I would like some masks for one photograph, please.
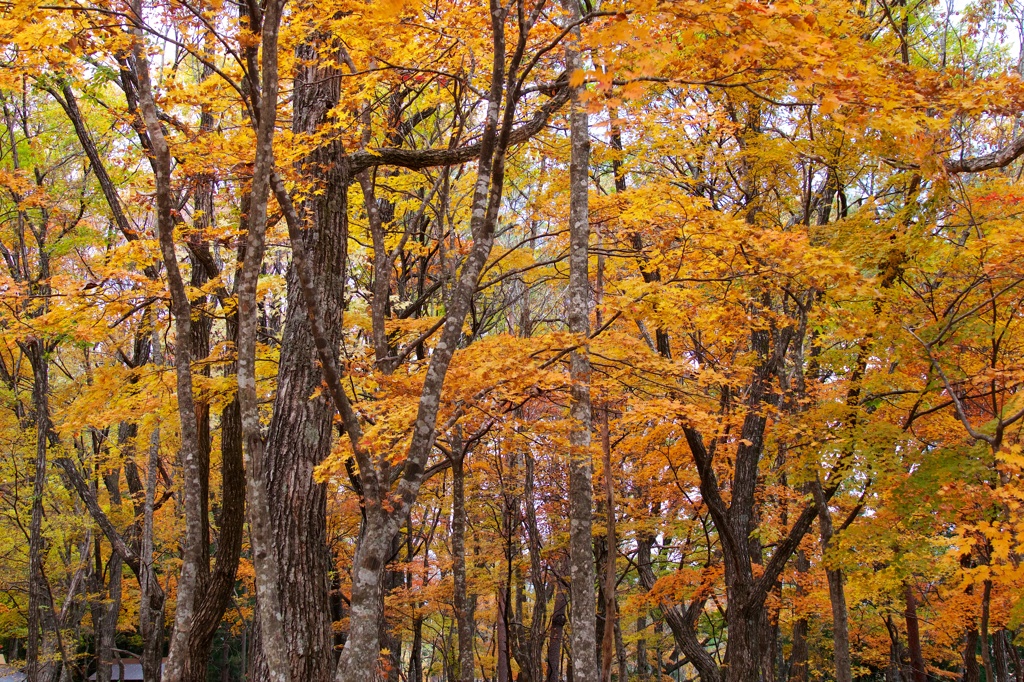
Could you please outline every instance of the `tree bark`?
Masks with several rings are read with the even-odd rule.
[[[569,551],[571,598],[570,610],[572,667],[574,679],[597,680],[599,674],[596,657],[596,570],[592,545],[593,467],[591,448],[592,422],[590,388],[591,370],[586,343],[570,354],[570,399],[569,506],[570,528]],[[569,330],[584,340],[589,334],[590,296],[589,271],[589,240],[590,232],[588,199],[590,147],[588,115],[580,98],[583,92],[582,85],[573,91],[570,115],[570,137],[571,143],[569,228],[570,232],[569,273],[566,308]],[[577,28],[571,39],[577,43],[564,48],[567,70],[571,73],[581,69],[583,65],[579,50],[581,35]],[[580,19],[579,4],[566,1],[572,22]]]
[[[601,437],[604,473],[606,528],[606,545],[605,572],[603,590],[605,602],[604,612],[605,616],[601,648],[601,682],[610,682],[611,678],[612,659],[615,630],[617,624],[616,603],[616,563],[617,545],[615,533],[614,500],[614,487],[611,471],[611,450],[607,406],[603,406],[601,414]]]
[[[973,627],[969,627],[966,632],[963,654],[964,664],[964,682],[979,682],[980,678],[980,670],[977,659],[977,650],[979,642],[979,634],[977,629]]]
[[[165,673],[168,682],[180,682],[183,677],[192,618],[194,611],[199,564],[208,549],[202,543],[204,520],[201,515],[204,504],[202,500],[198,426],[192,386],[191,337],[191,307],[178,264],[173,233],[176,223],[171,184],[171,156],[156,107],[145,47],[145,36],[141,26],[135,26],[133,51],[138,82],[139,111],[150,143],[151,163],[155,178],[157,226],[161,254],[166,270],[176,337],[174,361],[181,440],[179,459],[183,472],[183,497],[186,527],[183,560],[177,587],[175,622]],[[143,17],[141,0],[133,0],[132,7],[135,17]]]
[[[995,679],[999,682],[1009,682],[1009,671],[1007,645],[1005,634],[1007,630],[999,629],[993,637],[993,653],[995,672]]]
[[[236,284],[238,318],[237,353],[237,382],[246,471],[249,525],[256,586],[262,658],[266,665],[266,678],[272,682],[288,682],[291,678],[291,663],[286,636],[284,609],[287,601],[281,596],[279,567],[281,563],[270,511],[280,505],[272,505],[268,480],[274,474],[268,465],[260,418],[255,366],[258,319],[257,288],[265,247],[268,199],[274,167],[273,139],[276,119],[279,83],[278,64],[278,34],[284,0],[270,0],[265,6],[262,15],[260,81],[258,87],[254,77],[249,83],[256,128],[256,148],[244,255],[239,267]]]
[[[438,341],[434,346],[424,380],[411,440],[394,491],[390,492],[392,480],[386,457],[376,464],[362,447],[358,420],[342,388],[335,360],[324,351],[326,344],[318,339],[317,345],[322,369],[353,446],[365,501],[366,531],[359,542],[353,566],[351,631],[335,675],[337,682],[350,682],[362,678],[368,670],[374,670],[379,652],[379,633],[374,623],[381,617],[377,605],[387,547],[417,496],[425,475],[427,459],[433,448],[442,388],[451,360],[462,338],[462,327],[470,308],[485,263],[491,251],[503,191],[506,154],[512,135],[516,105],[521,94],[520,83],[515,79],[523,58],[526,36],[522,33],[506,69],[505,22],[507,11],[495,0],[491,0],[490,9],[494,48],[491,83],[470,221],[473,243],[447,304],[447,316]],[[317,312],[307,296],[307,309],[311,320],[316,320]],[[322,336],[315,324],[314,337]]]
[[[26,673],[29,682],[41,682],[48,674],[50,664],[40,660],[44,618],[43,609],[52,606],[45,591],[43,568],[43,552],[44,542],[42,526],[43,516],[43,500],[47,470],[47,449],[49,433],[48,384],[48,363],[45,357],[44,341],[35,339],[25,344],[33,372],[33,384],[32,395],[36,426],[36,449],[33,473],[33,492],[29,533],[29,589]]]
[[[458,634],[458,678],[460,682],[474,682],[474,666],[473,645],[475,625],[473,609],[467,593],[465,546],[466,518],[464,485],[465,481],[464,454],[459,446],[459,452],[453,452],[452,534],[454,602]]]
[[[809,652],[807,639],[808,631],[808,619],[802,615],[794,625],[792,637],[792,650],[790,662],[788,679],[792,682],[808,682],[808,656]],[[806,574],[810,567],[804,551],[798,551],[795,562],[798,578],[796,593],[798,598],[806,596],[806,590],[800,581]]]
[[[850,653],[848,615],[845,597],[845,582],[841,569],[831,566],[827,557],[834,533],[833,521],[820,482],[815,480],[812,484],[818,510],[822,552],[825,557],[826,578],[828,582],[833,624],[833,641],[836,682],[852,682],[852,666]]]
[[[909,583],[904,585],[905,595],[905,618],[907,630],[908,646],[913,682],[927,682],[927,674],[921,645],[919,623],[917,612],[917,600],[912,587]]]
[[[995,682],[994,668],[991,655],[989,631],[992,584],[991,580],[985,580],[983,584],[982,605],[982,611],[980,625],[980,642],[983,667],[985,674],[985,682]]]
[[[556,590],[550,625],[550,631],[547,655],[547,668],[545,682],[560,682],[562,678],[561,673],[562,648],[564,627],[566,623],[565,613],[567,605],[567,600],[563,588],[559,585]]]

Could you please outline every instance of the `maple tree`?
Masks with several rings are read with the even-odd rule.
[[[207,0],[13,0],[0,4],[0,380],[2,633],[7,660],[36,680],[119,679],[126,659],[138,656],[145,679],[563,681],[692,679],[713,682],[837,680],[1020,682],[1024,472],[1024,286],[1021,169],[1021,7],[987,0],[964,6],[885,0],[611,2],[278,0],[230,3]]]

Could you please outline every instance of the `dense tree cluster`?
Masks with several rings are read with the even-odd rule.
[[[123,679],[125,660],[138,657],[147,680],[647,682],[806,682],[813,680],[1024,682],[1024,512],[1024,81],[1024,5],[1008,0],[961,4],[900,0],[586,0],[2,0],[0,19],[0,629],[7,661],[34,682]]]

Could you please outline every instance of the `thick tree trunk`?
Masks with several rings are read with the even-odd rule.
[[[756,604],[751,608],[744,589],[734,587],[729,592],[728,638],[725,662],[725,682],[759,682],[762,671],[762,653],[766,644],[762,638],[767,629],[767,614],[763,604]]]
[[[995,678],[997,682],[1009,682],[1009,669],[1006,635],[1006,630],[1000,629],[993,637],[993,650],[995,670]]]
[[[331,450],[333,408],[328,397],[310,398],[322,381],[298,267],[294,259],[288,275],[288,316],[285,324],[273,416],[259,463],[267,496],[267,530],[278,567],[273,590],[280,602],[279,618],[288,671],[294,681],[324,682],[330,678],[333,661],[329,598],[330,555],[326,545],[326,502],[324,486],[313,481],[313,470]],[[324,174],[324,192],[302,209],[307,213],[305,225],[295,226],[302,248],[312,255],[304,261],[324,328],[331,330],[327,342],[336,356],[340,336],[347,235],[347,180],[336,167]],[[301,65],[296,75],[293,130],[304,134],[319,128],[338,99],[339,78],[337,69],[319,66],[316,46],[306,44],[297,49]],[[261,645],[251,665],[257,680],[272,671],[265,620],[261,620],[257,638]],[[307,162],[316,167],[336,150],[332,147]],[[261,613],[268,607],[261,592]],[[250,494],[250,510],[257,504]]]
[[[979,682],[981,677],[977,657],[977,651],[979,643],[979,634],[977,629],[973,627],[969,627],[966,632],[963,654],[964,664],[964,682]]]
[[[383,617],[380,593],[383,587],[383,569],[389,556],[392,536],[396,532],[382,510],[372,508],[367,510],[367,518],[364,532],[360,539],[353,562],[352,594],[349,636],[336,673],[336,679],[341,682],[379,678],[379,667],[377,661],[380,650],[379,629],[378,624]]]

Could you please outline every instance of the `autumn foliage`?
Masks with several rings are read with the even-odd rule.
[[[863,0],[670,1],[422,0],[2,0],[0,14],[0,630],[6,661],[33,681],[112,680],[136,657],[147,680],[610,682],[699,679],[703,682],[1024,681],[1024,396],[1023,7],[1012,0],[952,3]]]

